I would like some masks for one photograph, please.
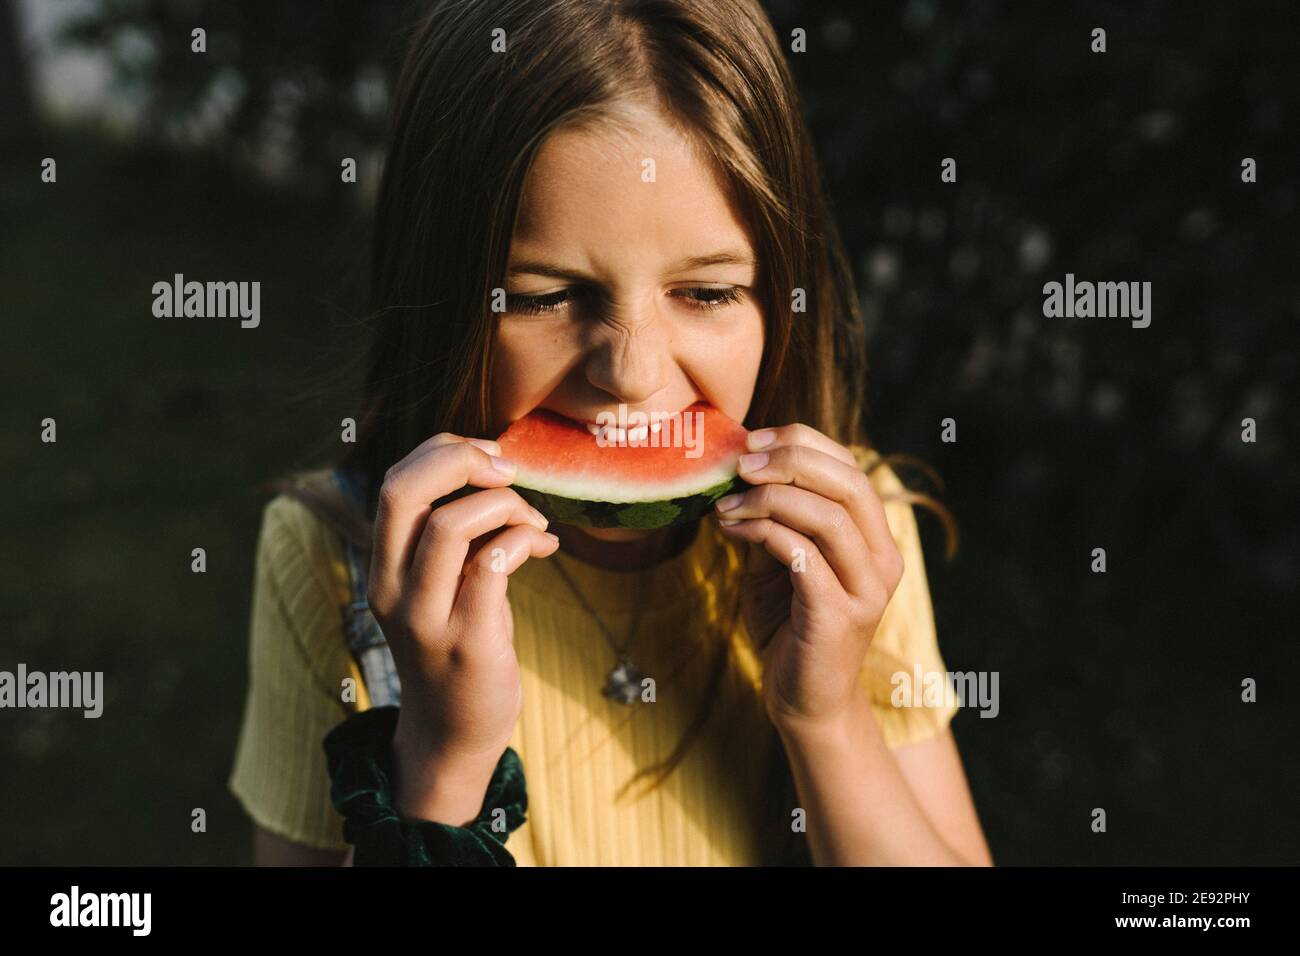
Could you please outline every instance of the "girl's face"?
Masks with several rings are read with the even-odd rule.
[[[617,413],[621,403],[631,412],[672,415],[703,399],[739,422],[748,412],[763,351],[764,316],[756,299],[758,266],[748,232],[729,203],[711,168],[659,114],[644,108],[634,113],[636,132],[559,130],[544,143],[525,184],[505,281],[507,311],[501,315],[495,344],[493,411],[495,435],[536,407],[546,408],[582,423],[596,423],[599,412]],[[640,531],[583,528],[594,537],[615,541],[644,536]]]

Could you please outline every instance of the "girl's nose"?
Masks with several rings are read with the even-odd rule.
[[[621,313],[618,319],[603,322],[586,363],[587,378],[590,383],[629,405],[646,402],[665,386],[668,363],[669,336],[654,306],[650,305]]]

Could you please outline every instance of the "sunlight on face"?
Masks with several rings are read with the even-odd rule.
[[[614,129],[556,131],[542,147],[525,185],[505,283],[508,310],[501,315],[495,350],[493,412],[496,433],[535,408],[545,408],[582,422],[595,422],[600,412],[639,411],[672,415],[703,399],[739,422],[748,412],[762,355],[764,321],[757,297],[758,270],[748,232],[729,203],[711,169],[658,113],[643,108],[634,113],[635,134]],[[655,182],[643,182],[643,159],[654,159]],[[598,535],[614,541],[637,533]],[[703,261],[720,256],[740,261]]]

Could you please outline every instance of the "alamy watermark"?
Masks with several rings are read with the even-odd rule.
[[[188,317],[211,318],[239,317],[241,328],[256,328],[260,323],[260,281],[245,282],[185,281],[183,274],[176,273],[171,282],[160,281],[153,284],[153,316],[163,318],[175,318]]]
[[[151,908],[152,896],[150,892],[82,893],[78,885],[72,885],[68,893],[55,893],[51,898],[50,925],[54,927],[129,927],[135,936],[148,936],[151,931]]]
[[[955,705],[963,707],[977,706],[983,719],[996,717],[1000,711],[999,696],[999,671],[963,672],[922,672],[918,665],[912,672],[898,671],[891,676],[891,704],[895,707],[949,707]]]
[[[595,435],[598,447],[655,447],[686,448],[685,458],[699,458],[703,453],[705,414],[701,411],[656,412],[628,411],[626,404],[620,403],[617,414],[609,411],[599,412],[595,423],[587,423],[588,431]]]
[[[25,663],[19,663],[16,672],[0,671],[0,708],[81,708],[85,718],[99,718],[103,709],[102,685],[104,672],[54,672],[28,671]]]
[[[1043,315],[1049,318],[1064,317],[1071,318],[1110,317],[1129,318],[1133,328],[1147,328],[1151,322],[1151,281],[1107,282],[1075,281],[1074,273],[1067,273],[1064,284],[1052,280],[1043,285]]]

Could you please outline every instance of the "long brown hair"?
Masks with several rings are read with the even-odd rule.
[[[862,425],[866,366],[855,282],[832,216],[792,75],[772,25],[756,0],[439,0],[414,30],[397,85],[374,224],[368,320],[372,336],[356,437],[335,464],[362,472],[371,491],[367,517],[372,520],[379,486],[387,469],[429,436],[441,431],[489,439],[494,319],[489,294],[503,282],[524,180],[545,138],[558,128],[622,123],[620,106],[650,99],[713,161],[755,239],[766,328],[765,348],[746,428],[803,422],[841,443],[871,447]],[[711,694],[675,752],[654,770],[660,781],[676,766],[707,715]],[[908,491],[906,499],[934,509],[945,519],[952,554],[956,530],[945,509],[928,496]],[[714,674],[720,677],[727,649],[724,641]],[[806,307],[794,312],[797,289]]]

